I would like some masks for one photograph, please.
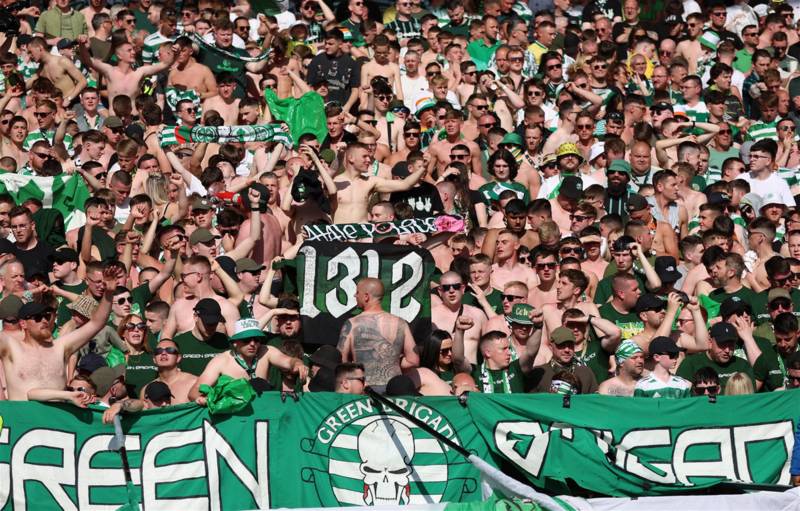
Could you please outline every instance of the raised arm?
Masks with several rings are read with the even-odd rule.
[[[285,354],[276,348],[269,347],[264,357],[266,358],[269,364],[297,375],[300,380],[303,381],[308,377],[308,369],[305,365],[302,360]],[[266,377],[265,373],[262,377]]]
[[[599,334],[601,345],[604,350],[609,353],[614,353],[621,342],[621,329],[614,323],[597,315],[590,315],[588,317],[588,322]]]
[[[81,35],[77,37],[78,46],[78,55],[81,62],[87,67],[94,69],[105,76],[109,76],[114,67],[91,56],[87,48],[88,39],[88,35]]]
[[[473,320],[469,317],[463,315],[456,318],[455,331],[453,335],[453,346],[452,353],[454,373],[467,372],[471,372],[472,368],[465,355],[464,338],[464,332],[470,329],[474,324]]]
[[[223,358],[224,354],[220,354],[215,356],[206,366],[203,372],[198,376],[188,394],[189,401],[195,401],[198,405],[205,406],[206,404],[206,397],[199,389],[201,385],[206,385],[213,387],[216,383],[221,373],[221,369],[223,364]]]
[[[228,296],[227,298],[233,305],[238,307],[240,303],[244,300],[244,294],[241,290],[236,282],[219,264],[216,260],[212,260],[211,265],[211,270],[217,275],[224,287]]]
[[[543,314],[541,310],[534,308],[531,312],[529,317],[533,323],[533,328],[526,344],[525,348],[519,355],[519,362],[523,373],[530,373],[533,369],[533,365],[541,345],[543,330]]]
[[[638,258],[646,277],[647,282],[646,285],[647,289],[652,290],[658,289],[663,285],[653,267],[649,262],[639,243],[635,243],[630,246],[634,256]]]
[[[692,315],[695,325],[694,336],[684,334],[680,337],[681,347],[686,349],[690,353],[706,351],[709,347],[709,337],[708,330],[705,319],[703,317],[697,298],[692,297],[686,307]]]
[[[401,180],[394,180],[377,177],[371,178],[375,180],[374,191],[381,193],[390,193],[404,191],[411,189],[421,179],[425,172],[425,169],[414,173]]]
[[[231,251],[226,254],[234,260],[248,256],[253,249],[257,241],[260,240],[262,232],[261,223],[261,219],[259,207],[260,192],[254,188],[250,188],[248,192],[248,197],[250,201],[251,214],[250,219],[250,232],[249,236]]]
[[[116,288],[116,284],[120,277],[124,275],[121,269],[117,267],[109,267],[104,270],[103,277],[105,290],[103,296],[97,309],[87,323],[73,331],[59,337],[58,344],[62,346],[65,353],[68,356],[74,353],[93,338],[107,323],[111,309],[111,301]]]

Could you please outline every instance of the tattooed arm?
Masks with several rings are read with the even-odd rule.
[[[415,349],[416,345],[415,341],[411,333],[408,323],[401,320],[401,326],[403,330],[404,337],[403,346],[403,352],[401,362],[401,369],[405,370],[418,367],[420,362],[418,354]]]
[[[340,334],[337,349],[342,353],[342,362],[354,362],[352,346],[352,338],[351,334],[352,330],[352,319],[348,319],[343,325]]]

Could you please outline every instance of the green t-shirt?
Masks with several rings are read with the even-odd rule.
[[[610,365],[609,358],[612,353],[607,352],[602,346],[601,342],[590,327],[589,338],[584,341],[584,347],[583,351],[575,353],[575,357],[581,363],[591,369],[598,384],[609,378],[609,373]],[[615,313],[619,314],[615,309]]]
[[[751,303],[757,324],[761,324],[770,321],[770,318],[768,308],[768,298],[769,290],[765,290],[756,294],[752,303]],[[790,295],[794,308],[795,316],[800,315],[800,290],[794,288],[790,290]]]
[[[216,355],[230,348],[231,344],[228,339],[227,335],[218,332],[213,334],[207,341],[202,341],[194,336],[191,331],[174,336],[173,341],[178,345],[182,359],[179,366],[182,371],[198,376],[202,373],[209,361]]]
[[[613,288],[612,286],[613,276],[618,272],[614,271],[612,275],[606,272],[607,276],[602,279],[598,284],[594,300],[597,305],[605,304],[613,294]],[[633,275],[636,279],[642,293],[646,293],[647,291],[645,279],[639,272],[637,272],[634,267]]]
[[[495,370],[488,369],[482,364],[479,366],[473,366],[472,375],[479,389],[484,393],[495,393],[499,394],[516,393],[526,393],[530,388],[530,377],[522,371],[519,360],[514,360],[507,369]]]
[[[604,319],[612,322],[622,330],[622,340],[629,339],[641,332],[644,328],[644,323],[641,319],[635,312],[621,313],[609,302],[604,304],[599,307],[600,316]]]
[[[735,296],[751,306],[751,307],[755,312],[756,294],[749,288],[742,286],[740,289],[732,293],[725,292],[724,288],[718,288],[713,290],[708,296],[717,302],[722,303],[729,298]]]
[[[57,311],[57,318],[56,323],[59,327],[62,326],[72,318],[71,313],[67,306],[71,302],[64,298],[59,296],[57,300],[59,304]],[[69,285],[58,282],[55,284],[59,287],[64,290],[72,293],[79,294],[83,293],[88,287],[85,281],[79,283],[74,285]]]
[[[676,374],[681,377],[691,381],[697,371],[704,367],[710,367],[716,371],[719,376],[720,384],[723,390],[728,380],[735,372],[743,372],[749,376],[755,385],[755,377],[752,368],[747,361],[734,355],[727,364],[722,365],[709,358],[706,353],[697,353],[692,355],[687,356],[680,365]]]
[[[530,194],[528,189],[520,183],[516,182],[504,182],[490,181],[480,187],[478,191],[483,197],[488,206],[493,202],[499,200],[500,194],[507,190],[510,190],[516,193],[517,197],[522,200],[527,204],[530,202]]]
[[[140,392],[145,385],[157,377],[157,368],[153,360],[153,354],[146,352],[136,355],[129,355],[126,364],[125,382],[129,389],[134,390],[130,397],[138,398]]]
[[[502,314],[502,294],[498,289],[491,288],[491,291],[485,296],[488,302],[497,314]],[[471,305],[480,308],[477,300],[471,292],[468,292],[463,295],[462,304],[467,305]]]
[[[231,73],[236,81],[237,86],[234,92],[234,97],[242,99],[246,98],[246,70],[244,61],[229,56],[216,49],[214,45],[207,45],[204,51],[200,52],[199,62],[209,67],[215,75],[226,71]],[[231,46],[224,49],[227,53],[242,57],[249,57],[249,55],[245,50]]]

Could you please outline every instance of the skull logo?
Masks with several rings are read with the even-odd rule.
[[[364,504],[369,505],[393,505],[408,504],[410,493],[409,478],[413,469],[411,463],[415,450],[413,435],[409,427],[395,420],[382,418],[369,423],[358,436],[358,451],[362,462],[359,467],[364,479]]]

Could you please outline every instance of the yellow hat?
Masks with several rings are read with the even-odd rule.
[[[565,142],[558,147],[556,155],[558,159],[562,157],[562,156],[573,155],[583,160],[583,157],[576,144],[572,142]]]

